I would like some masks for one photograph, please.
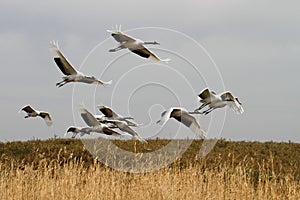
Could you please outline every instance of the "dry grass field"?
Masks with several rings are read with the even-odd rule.
[[[106,199],[300,199],[300,180],[299,176],[300,150],[300,144],[286,143],[231,142],[220,140],[210,154],[204,158],[200,159],[196,155],[201,141],[194,141],[185,154],[171,165],[154,172],[138,174],[122,172],[107,167],[91,157],[79,140],[66,140],[54,140],[0,143],[0,199]],[[153,140],[148,143],[150,149],[169,142],[166,140]],[[131,142],[113,141],[124,149],[131,147]],[[138,149],[143,153],[143,147],[138,145]]]

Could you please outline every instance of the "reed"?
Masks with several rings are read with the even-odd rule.
[[[300,199],[300,186],[299,181],[294,179],[293,173],[287,173],[281,174],[274,171],[274,158],[271,154],[265,162],[260,163],[258,169],[253,170],[252,166],[254,161],[246,157],[238,163],[235,163],[234,155],[227,155],[227,162],[219,162],[216,157],[214,168],[209,167],[210,163],[197,159],[189,165],[182,167],[179,160],[175,162],[172,166],[166,167],[154,172],[139,174],[122,172],[108,168],[100,164],[96,160],[91,164],[87,165],[83,159],[71,158],[62,162],[59,157],[50,161],[42,158],[37,164],[25,164],[21,167],[16,167],[13,160],[9,166],[0,161],[0,199],[10,200],[11,199],[59,199],[63,200],[78,199]]]

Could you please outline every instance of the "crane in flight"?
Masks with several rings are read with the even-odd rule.
[[[190,112],[183,108],[179,107],[172,107],[162,113],[161,115],[161,119],[156,122],[162,126],[165,125],[170,118],[173,118],[185,125],[187,127],[191,129],[196,135],[198,137],[202,139],[205,138],[206,133],[205,132],[200,126],[195,117],[190,114],[200,114],[196,111],[192,112]]]
[[[114,125],[114,126],[111,127],[117,128],[124,132],[126,132],[132,136],[133,138],[138,140],[143,143],[147,143],[147,141],[142,138],[138,133],[131,128],[129,126],[125,121],[115,120],[104,120],[105,123],[110,123]]]
[[[126,122],[128,126],[138,126],[142,124],[137,124],[137,123],[130,120],[133,120],[133,117],[130,116],[124,117],[121,115],[112,110],[110,107],[102,105],[98,105],[98,107],[99,111],[104,115],[102,116],[97,115],[96,117],[100,122],[104,120],[116,120]]]
[[[144,58],[149,58],[156,61],[160,61],[167,62],[171,60],[169,59],[162,59],[160,58],[144,46],[150,44],[155,45],[159,45],[159,43],[155,41],[147,42],[145,42],[139,39],[137,39],[122,32],[121,31],[121,26],[117,27],[116,25],[116,31],[108,30],[107,31],[112,34],[111,35],[119,44],[119,46],[115,48],[109,50],[109,52],[114,52],[118,51],[122,49],[128,49],[132,52]]]
[[[56,82],[56,86],[61,87],[70,82],[80,82],[88,84],[108,85],[112,83],[112,81],[105,82],[97,79],[93,76],[88,76],[79,71],[75,69],[72,65],[62,53],[59,48],[57,42],[53,41],[49,43],[51,44],[50,50],[53,54],[54,56],[54,60],[56,64],[64,75],[66,76],[62,77],[63,80],[57,83]]]
[[[69,127],[66,133],[72,132],[74,138],[80,132],[82,137],[85,134],[90,134],[91,132],[95,132],[107,135],[119,136],[123,135],[115,131],[109,127],[105,124],[98,121],[87,109],[83,108],[81,110],[81,116],[83,120],[88,126],[89,127]]]
[[[212,91],[207,88],[203,89],[198,96],[202,105],[198,108],[194,110],[196,111],[206,115],[214,110],[218,108],[222,108],[226,106],[228,106],[233,109],[234,112],[238,114],[242,114],[244,111],[242,104],[239,100],[239,99],[233,96],[231,92],[227,91],[219,94],[217,94],[213,91]],[[202,112],[199,111],[204,108],[204,107],[208,106],[209,108],[206,110]]]
[[[47,112],[40,111],[36,110],[30,106],[28,105],[24,107],[21,110],[27,113],[27,114],[24,118],[34,117],[38,117],[38,116],[42,118],[45,122],[47,126],[51,126],[52,124],[52,120],[50,114]]]

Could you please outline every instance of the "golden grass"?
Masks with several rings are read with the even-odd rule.
[[[76,159],[70,159],[66,162],[62,162],[57,159],[50,161],[40,160],[37,166],[26,164],[21,168],[14,166],[13,160],[10,167],[5,166],[0,161],[0,199],[6,200],[13,199],[55,199],[59,200],[70,199],[178,199],[300,199],[300,186],[298,181],[294,180],[293,174],[286,174],[276,175],[273,169],[273,158],[271,155],[269,160],[259,165],[259,170],[254,172],[248,165],[249,161],[244,161],[234,165],[232,159],[225,162],[221,162],[212,169],[207,166],[206,162],[199,162],[183,168],[175,162],[171,167],[167,167],[155,172],[140,174],[126,173],[117,171],[101,165],[96,161],[87,167],[83,161]]]

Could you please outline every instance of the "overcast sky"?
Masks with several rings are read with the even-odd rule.
[[[98,104],[111,106],[122,115],[131,115],[140,123],[144,123],[141,128],[135,129],[144,137],[175,137],[174,129],[178,137],[193,137],[192,133],[182,126],[177,134],[178,124],[173,119],[163,129],[155,124],[163,110],[171,106],[182,106],[189,110],[194,110],[199,105],[196,100],[196,95],[207,86],[218,93],[228,89],[242,101],[245,112],[241,115],[237,115],[229,108],[217,110],[211,115],[198,117],[199,122],[211,137],[217,136],[230,140],[265,141],[287,141],[300,142],[299,118],[300,108],[298,104],[300,97],[299,87],[300,41],[300,2],[291,0],[286,1],[256,0],[252,1],[232,0],[179,1],[175,2],[170,0],[145,2],[136,0],[132,1],[91,1],[47,1],[29,0],[23,1],[5,0],[0,2],[0,48],[2,76],[0,82],[1,120],[0,141],[25,140],[36,138],[47,139],[55,135],[62,137],[68,127],[74,125],[83,126],[78,110],[80,102],[95,114],[101,114],[95,109]],[[61,80],[62,74],[54,63],[49,48],[49,40],[58,40],[61,50],[74,66],[87,74],[96,76],[104,80],[113,80],[113,84],[106,87],[98,87],[79,84],[56,88],[55,83]],[[117,44],[106,31],[121,23],[123,31],[143,40],[158,41],[161,45],[148,47],[162,58],[168,57],[172,59],[168,64],[155,62],[141,58],[124,50],[113,53],[108,52],[108,48],[115,48]],[[24,113],[19,113],[20,108],[28,104],[39,110],[49,111],[53,118],[53,126],[49,129],[41,119],[24,119]]]

